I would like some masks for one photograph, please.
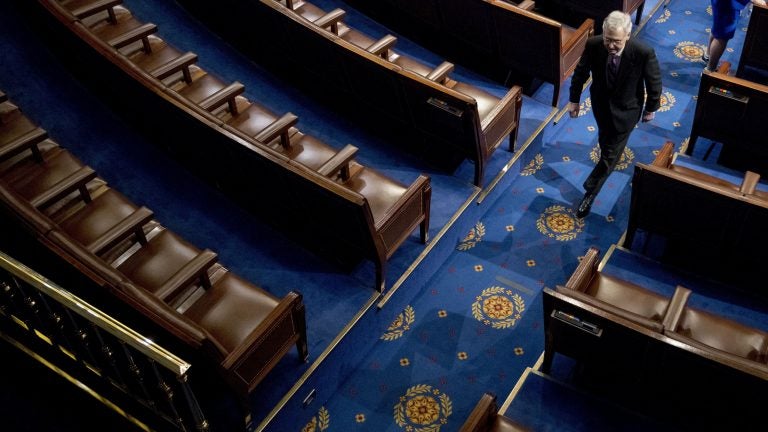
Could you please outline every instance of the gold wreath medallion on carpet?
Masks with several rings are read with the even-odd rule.
[[[412,324],[415,322],[415,312],[412,306],[408,305],[392,322],[385,333],[379,338],[386,341],[392,341],[398,339],[403,336],[404,333],[410,329]]]
[[[318,412],[316,416],[313,416],[311,420],[301,430],[301,432],[313,432],[324,431],[328,429],[330,421],[330,417],[329,413],[325,407],[321,407]]]
[[[504,329],[512,327],[521,317],[522,313],[525,309],[525,302],[521,296],[513,291],[499,286],[493,286],[482,291],[480,295],[476,297],[476,301],[472,305],[472,313],[475,319],[495,329]]]
[[[523,176],[528,176],[532,175],[542,168],[544,162],[543,155],[539,153],[535,155],[533,160],[532,160],[521,170],[520,175]]]
[[[538,230],[543,234],[551,238],[554,238],[559,241],[569,241],[574,239],[582,232],[585,225],[584,221],[575,217],[573,210],[560,205],[554,205],[547,208],[539,217],[536,223]]]
[[[404,396],[400,396],[398,403],[394,407],[394,421],[407,432],[439,432],[442,425],[447,424],[447,418],[452,414],[452,403],[449,397],[438,389],[425,384],[419,384],[409,388]]]
[[[484,224],[481,222],[477,222],[473,228],[469,232],[462,241],[457,247],[458,250],[463,251],[473,248],[478,243],[481,241],[486,232]]]
[[[634,160],[635,156],[634,152],[628,147],[625,147],[619,160],[614,169],[616,171],[620,171],[626,169],[631,163]],[[589,155],[590,159],[593,163],[597,164],[600,158],[601,150],[600,150],[599,144],[593,147]]]
[[[704,53],[706,49],[705,45],[699,43],[695,43],[691,41],[680,41],[675,47],[673,51],[676,57],[692,62],[700,62]]]

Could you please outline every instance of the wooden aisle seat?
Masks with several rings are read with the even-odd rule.
[[[641,346],[629,348],[633,343],[631,338],[626,339],[622,334],[628,332],[627,325],[643,333],[661,335],[667,326],[671,324],[683,308],[691,292],[680,285],[670,297],[663,296],[628,281],[604,274],[598,270],[598,250],[594,247],[589,249],[564,286],[558,285],[555,291],[547,288],[545,311],[545,350],[541,371],[549,372],[556,352],[562,352],[577,358],[590,358],[599,362],[601,353],[620,349],[627,362],[640,361],[632,356],[637,355],[636,349],[642,350]],[[614,343],[625,347],[613,346]]]
[[[497,396],[491,392],[484,393],[467,418],[459,431],[462,432],[530,432],[533,430],[520,424],[510,418],[498,413]]]
[[[308,358],[304,307],[300,293],[290,292],[281,300],[229,271],[216,261],[216,254],[208,250],[199,250],[153,220],[153,214],[148,208],[137,206],[93,174],[86,177],[68,174],[86,169],[74,156],[65,157],[66,163],[52,163],[48,153],[55,152],[56,158],[68,152],[47,139],[36,154],[29,145],[25,150],[2,157],[3,168],[0,172],[0,200],[54,252],[60,254],[88,276],[109,288],[113,293],[184,343],[200,350],[211,359],[229,384],[244,399],[295,343],[302,362]],[[25,182],[15,181],[20,172],[34,172],[34,177]],[[29,127],[31,122],[19,113],[13,119]],[[37,170],[30,169],[30,165],[39,165]]]
[[[589,249],[569,279],[564,286],[557,285],[557,292],[561,293],[608,311],[623,318],[658,332],[663,330],[664,320],[670,310],[678,308],[677,303],[685,301],[690,293],[687,289],[679,288],[672,299],[662,296],[630,282],[604,274],[598,270],[598,259],[599,251],[594,247]]]
[[[377,239],[383,246],[383,255],[376,263],[376,285],[381,292],[384,288],[387,261],[395,251],[398,245],[406,239],[418,223],[420,230],[420,241],[425,244],[428,240],[429,218],[422,215],[430,213],[431,188],[428,177],[421,175],[411,185],[407,185],[386,176],[375,170],[361,165],[353,160],[357,150],[354,146],[348,145],[326,164],[317,171],[366,198],[372,217]],[[403,220],[414,225],[406,227],[401,226]]]

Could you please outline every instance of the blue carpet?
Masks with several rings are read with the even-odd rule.
[[[663,70],[664,97],[657,118],[635,130],[620,166],[607,182],[587,219],[576,220],[573,208],[583,193],[581,184],[597,158],[596,131],[591,113],[547,125],[480,205],[469,206],[381,310],[367,312],[269,426],[269,430],[456,431],[484,391],[506,396],[525,368],[532,366],[543,350],[540,289],[565,281],[589,246],[606,251],[626,229],[632,162],[649,162],[665,140],[672,140],[680,150],[687,143],[702,64],[699,60],[711,21],[704,4],[673,0],[667,9],[659,10],[637,36],[655,46]],[[310,362],[324,349],[371,295],[373,266],[366,261],[350,273],[339,270],[276,233],[188,174],[117,118],[60,66],[7,2],[0,3],[4,26],[0,34],[0,86],[30,117],[128,197],[154,210],[159,221],[196,245],[213,249],[233,271],[277,294],[296,288],[304,294],[309,323]],[[471,163],[464,163],[453,173],[438,172],[420,160],[350,124],[239,54],[185,13],[174,1],[130,0],[125,4],[141,20],[157,23],[160,36],[177,47],[198,53],[202,68],[227,80],[238,80],[246,85],[246,96],[280,113],[290,111],[300,116],[299,129],[339,148],[349,142],[359,147],[361,161],[407,183],[422,171],[430,175],[433,187],[431,237],[440,231],[473,192]],[[258,423],[309,366],[297,363],[293,351],[258,388],[253,397],[254,421]],[[544,84],[530,97],[524,97],[519,144],[528,139],[551,112],[552,85]],[[349,25],[373,35],[391,33],[339,1],[323,0],[314,3],[327,10],[344,7]],[[390,260],[390,285],[424,249],[413,235]],[[458,65],[453,76],[500,95],[505,89]],[[439,64],[442,60],[398,34],[398,51]],[[513,158],[504,145],[494,153],[487,169],[486,182]],[[700,287],[701,299],[691,298],[692,303],[722,309],[730,306]],[[735,64],[745,34],[740,29],[723,58]],[[743,308],[731,312],[757,322],[762,311]],[[302,409],[302,400],[312,388],[318,392],[314,401]],[[703,139],[693,157],[701,157],[709,143]],[[565,84],[560,106],[564,104],[569,83]]]
[[[485,390],[506,396],[524,369],[533,365],[543,349],[540,289],[564,282],[576,267],[579,258],[591,245],[605,251],[620,238],[626,228],[633,162],[651,162],[664,141],[671,140],[682,150],[690,130],[701,68],[700,52],[687,41],[704,46],[711,17],[704,6],[685,12],[692,4],[674,0],[667,9],[660,9],[637,36],[655,46],[664,76],[662,106],[653,122],[640,124],[632,136],[623,158],[596,201],[591,214],[582,221],[575,218],[573,207],[584,193],[581,184],[598,158],[597,133],[587,94],[583,96],[584,114],[576,119],[565,118],[541,131],[543,139],[523,156],[519,173],[484,200],[480,209],[462,216],[473,219],[462,237],[449,239],[455,248],[430,279],[387,305],[377,314],[390,316],[369,339],[378,338],[351,372],[334,370],[336,390],[322,392],[333,395],[308,407],[303,422],[292,413],[279,416],[267,430],[307,430],[456,431]],[[553,87],[544,84],[532,97],[540,101],[547,101]],[[588,421],[582,429],[562,429],[550,424],[541,430],[592,430]],[[738,47],[744,39],[741,31],[729,46]],[[728,52],[722,59],[734,61],[738,53]],[[363,350],[361,340],[355,339],[356,347]]]

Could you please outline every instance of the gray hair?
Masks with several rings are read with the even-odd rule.
[[[603,33],[607,30],[624,30],[628,36],[630,35],[632,28],[632,23],[630,15],[621,11],[617,10],[610,13],[604,20],[602,25]]]

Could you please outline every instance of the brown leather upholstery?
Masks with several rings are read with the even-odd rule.
[[[41,159],[35,157],[29,146],[18,152],[5,152],[5,160],[0,171],[0,204],[34,232],[41,242],[82,272],[182,342],[207,354],[238,395],[245,398],[295,343],[302,361],[307,359],[306,325],[301,295],[294,292],[278,298],[230,272],[216,262],[216,254],[208,250],[200,250],[152,220],[152,211],[136,205],[113,189],[65,150],[49,140],[39,146]],[[21,115],[13,117],[27,129],[37,128]],[[72,173],[87,173],[71,181]],[[9,123],[0,125],[7,132]],[[14,133],[9,140],[18,142]]]
[[[164,230],[137,251],[131,254],[129,258],[115,267],[132,281],[148,290],[164,300],[172,300],[177,292],[172,290],[186,288],[182,286],[170,286],[166,284],[185,270],[185,266],[197,258],[204,259],[209,266],[215,261],[215,255],[211,255],[210,251],[204,256],[205,252],[198,249],[168,230]],[[198,278],[207,279],[207,266],[196,269]]]
[[[377,270],[376,289],[384,290],[385,261],[418,225],[421,230],[421,240],[426,241],[431,190],[428,177],[421,176],[394,200],[389,194],[392,185],[403,186],[385,176],[362,173],[363,181],[381,180],[383,185],[338,184],[337,180],[348,181],[350,176],[347,167],[357,148],[347,146],[338,151],[315,137],[303,133],[296,128],[298,118],[289,112],[279,117],[241,95],[245,89],[238,81],[228,84],[197,66],[197,55],[191,52],[181,52],[155,35],[156,27],[150,23],[137,23],[127,10],[117,9],[119,18],[88,21],[91,25],[74,18],[54,0],[43,0],[44,6],[72,31],[74,36],[98,48],[91,61],[111,63],[118,71],[114,78],[130,86],[144,87],[136,93],[159,102],[145,104],[137,114],[143,118],[138,127],[151,123],[156,127],[148,132],[170,137],[163,145],[218,188],[251,210],[283,227],[300,240],[307,236],[309,245],[322,245],[323,252],[335,252],[344,260],[367,258],[375,261]],[[181,286],[168,287],[162,280],[172,274],[171,280],[178,282],[185,278],[174,272],[192,252],[176,244],[166,244],[163,235],[141,247],[137,254],[118,264],[128,273],[136,272],[137,282],[164,298],[171,298],[186,290]],[[118,227],[109,230],[108,241],[102,236],[94,246],[112,247],[126,233],[142,235],[140,230],[129,231],[124,220]],[[147,259],[147,268],[154,268],[153,252],[172,262],[171,270],[158,274],[138,270],[146,264],[137,261]],[[313,20],[322,15],[310,3],[290,3],[292,7]],[[131,93],[116,96],[121,102],[127,100],[131,108],[136,105]],[[147,214],[137,209],[139,215],[131,215],[129,219],[134,221]],[[199,256],[191,260],[197,266],[206,260]],[[242,184],[259,185],[246,191]],[[316,216],[307,222],[304,213]],[[343,161],[344,169],[332,169]],[[182,115],[173,115],[169,110],[178,110]],[[114,30],[107,31],[104,26],[113,26]]]
[[[768,331],[752,328],[726,318],[693,308],[685,307],[679,319],[669,331],[665,332],[668,336],[680,339],[687,339],[745,359],[764,364],[768,364]]]
[[[598,252],[596,248],[590,248],[575,270],[565,287],[558,286],[557,291],[613,313],[629,320],[660,332],[662,331],[662,323],[668,311],[671,299],[660,295],[627,281],[603,274],[597,270],[597,264]]]

